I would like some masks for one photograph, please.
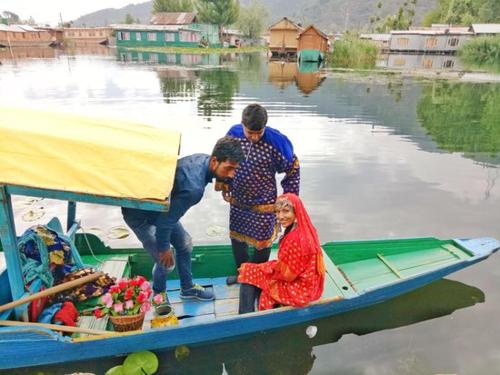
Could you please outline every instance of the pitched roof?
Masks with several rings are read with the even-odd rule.
[[[307,31],[307,30],[312,29],[318,33],[321,36],[326,39],[328,39],[328,36],[320,30],[313,25],[310,25],[305,28],[305,29],[301,31],[298,37],[301,38],[299,37]]]
[[[477,34],[493,34],[500,33],[500,24],[472,24],[472,31]]]
[[[286,17],[283,17],[283,18],[273,24],[269,27],[269,31],[270,30],[274,28],[282,22],[284,21],[291,26],[299,31],[301,31],[303,28],[297,24]]]
[[[196,21],[196,14],[191,12],[161,12],[153,15],[150,21],[151,24],[156,25],[181,25],[190,24]]]

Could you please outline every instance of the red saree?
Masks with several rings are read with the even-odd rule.
[[[277,304],[301,307],[320,298],[323,290],[325,272],[322,251],[316,231],[312,224],[300,198],[291,192],[283,195],[292,203],[296,217],[296,223],[294,228],[279,241],[278,259],[259,264],[245,263],[240,267],[238,281],[256,286],[262,290],[259,301],[259,310],[270,309]]]

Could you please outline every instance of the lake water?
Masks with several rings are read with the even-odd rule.
[[[215,56],[140,54],[97,47],[76,51],[26,50],[13,60],[7,51],[0,52],[0,105],[13,105],[135,121],[182,131],[181,155],[211,151],[214,142],[239,120],[243,109],[248,103],[259,102],[269,110],[269,126],[279,129],[291,139],[301,163],[301,195],[323,242],[335,240],[431,236],[442,238],[486,236],[500,238],[500,85],[496,76],[481,82],[465,81],[460,73],[454,80],[430,79],[411,75],[377,72],[342,72],[291,63],[269,62],[260,54]],[[162,374],[367,374],[500,374],[500,325],[495,321],[500,314],[500,257],[497,253],[488,260],[424,288],[374,307],[310,323],[318,327],[318,334],[312,340],[305,335],[306,325],[258,335],[232,343],[193,348],[185,359],[171,352],[159,353]],[[228,207],[210,185],[202,202],[188,212],[182,221],[197,243],[228,243]],[[116,239],[116,228],[124,226],[119,209],[81,204],[77,210],[85,230],[97,233],[112,246],[138,245],[134,236]],[[64,205],[56,201],[15,198],[17,232],[64,211]],[[121,359],[109,359],[19,372],[48,374],[84,371],[102,373]]]

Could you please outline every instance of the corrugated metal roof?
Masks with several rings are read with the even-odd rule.
[[[173,31],[184,30],[201,31],[192,29],[187,25],[151,25],[129,24],[114,24],[110,25],[112,29],[117,30],[123,30],[140,31],[144,30],[145,31]]]
[[[4,31],[15,32],[24,32],[26,31],[17,25],[12,25],[8,26],[6,25],[0,24],[0,30]]]
[[[184,25],[194,23],[196,19],[196,14],[189,12],[160,12],[162,13],[157,13],[151,18],[150,23],[153,25]]]
[[[389,34],[377,33],[373,33],[375,34],[361,34],[360,37],[362,39],[368,39],[376,41],[389,41],[391,37],[391,35]]]
[[[472,29],[474,33],[481,34],[495,34],[500,33],[500,24],[472,24]]]
[[[25,31],[34,32],[40,31],[28,25],[16,25]]]
[[[391,35],[472,35],[473,33],[469,31],[452,30],[444,29],[427,29],[425,30],[395,30],[391,31]]]

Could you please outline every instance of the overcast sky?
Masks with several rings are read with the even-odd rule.
[[[63,21],[69,21],[77,18],[82,15],[102,9],[109,8],[120,8],[132,3],[135,4],[144,2],[147,0],[48,0],[44,1],[38,0],[0,0],[0,12],[7,10],[20,16],[21,19],[28,19],[31,15],[37,23],[46,23],[55,24],[59,22],[59,13],[62,13]]]

